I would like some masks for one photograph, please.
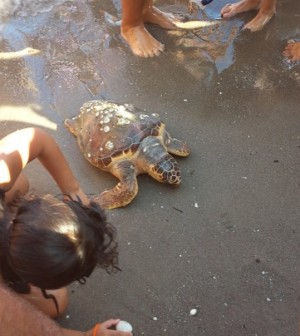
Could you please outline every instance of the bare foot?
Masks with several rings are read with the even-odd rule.
[[[227,5],[221,10],[221,14],[223,18],[229,18],[240,13],[255,9],[259,9],[258,13],[254,19],[245,25],[243,29],[248,29],[253,32],[261,30],[265,25],[272,17],[276,11],[276,0],[242,0],[237,3]]]
[[[287,47],[286,45],[284,52],[283,50],[283,55],[293,61],[297,61],[300,60],[300,42],[296,42],[292,41],[293,42],[288,42]]]
[[[142,24],[141,25],[129,28],[125,30],[121,28],[121,33],[123,37],[128,43],[133,53],[138,56],[143,57],[151,57],[160,55],[164,49],[164,45],[151,36],[151,35]]]
[[[221,16],[224,18],[229,18],[234,16],[240,13],[249,11],[254,9],[258,9],[260,4],[260,0],[242,0],[237,3],[225,5],[221,10]]]
[[[252,32],[255,32],[261,30],[272,17],[274,13],[263,13],[260,11],[256,16],[255,18],[245,25],[243,29],[248,29]]]
[[[157,8],[153,6],[149,6],[146,11],[143,12],[143,22],[148,23],[156,24],[166,29],[176,29],[176,24],[175,26],[174,21],[178,21],[175,16],[169,13],[165,13],[161,11]]]
[[[151,5],[147,5],[143,7],[141,15],[138,20],[134,21],[129,19],[130,20],[124,20],[121,27],[121,33],[123,37],[128,43],[133,53],[138,56],[145,57],[151,57],[160,55],[164,49],[164,45],[155,39],[147,30],[144,25],[144,23],[149,23],[158,25],[166,29],[178,29],[174,22],[179,21],[179,18],[175,17],[174,15],[162,12],[156,8]],[[132,10],[132,13],[138,13],[135,8],[129,7],[127,8]],[[125,17],[131,18],[130,13]]]

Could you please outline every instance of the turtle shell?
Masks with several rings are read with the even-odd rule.
[[[77,137],[79,146],[82,152],[88,161],[94,165],[104,170],[109,170],[110,166],[115,160],[126,159],[130,160],[138,151],[141,141],[149,136],[158,136],[164,131],[164,125],[160,120],[158,114],[147,114],[128,104],[123,105],[105,100],[97,100],[87,102],[81,107],[79,115],[72,119],[74,123],[74,133]]]

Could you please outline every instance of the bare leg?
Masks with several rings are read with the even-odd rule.
[[[288,42],[288,43],[284,50],[283,55],[293,61],[297,61],[300,60],[300,42],[296,42],[292,41],[293,42]]]
[[[164,28],[170,29],[176,27],[172,22],[172,16],[163,13],[151,5],[153,0],[122,0],[122,20],[121,33],[123,37],[128,43],[133,53],[138,56],[145,57],[149,57],[158,56],[164,49],[164,45],[155,39],[147,30],[144,25],[144,23],[150,23],[157,24]]]
[[[261,30],[266,24],[272,18],[276,11],[276,0],[261,0],[261,4],[259,10],[259,11],[255,18],[245,25],[244,29],[248,29],[253,32]]]
[[[145,23],[149,23],[156,24],[166,29],[172,29],[176,28],[175,24],[172,22],[177,19],[170,13],[165,13],[161,11],[157,8],[152,5],[153,0],[146,0],[143,9],[143,22]]]

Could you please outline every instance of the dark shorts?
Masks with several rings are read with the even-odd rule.
[[[4,210],[5,196],[5,191],[2,189],[0,189],[0,216],[2,216]]]

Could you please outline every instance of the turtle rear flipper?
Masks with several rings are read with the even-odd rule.
[[[109,190],[104,191],[99,195],[94,197],[90,200],[97,202],[104,209],[112,209],[125,206],[129,204],[133,200],[137,194],[138,190],[138,186],[135,169],[131,162],[127,161],[121,161],[112,168],[111,173],[119,179],[120,181],[115,187]]]

